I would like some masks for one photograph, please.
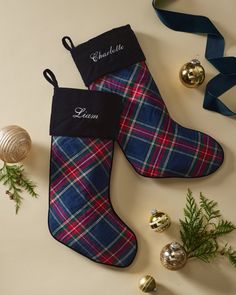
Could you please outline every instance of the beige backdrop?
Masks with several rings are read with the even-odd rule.
[[[0,73],[1,97],[0,126],[16,124],[28,129],[33,141],[33,148],[28,158],[24,162],[28,174],[38,184],[39,200],[33,200],[26,195],[23,206],[17,217],[14,213],[14,205],[4,194],[4,190],[1,185],[0,194],[0,295],[40,295],[45,294],[60,295],[71,294],[102,295],[139,294],[138,281],[143,274],[151,274],[157,278],[161,295],[207,295],[236,294],[236,269],[223,259],[217,259],[212,265],[196,261],[189,262],[182,271],[172,272],[162,268],[159,259],[160,250],[168,241],[179,240],[178,227],[178,219],[182,217],[187,187],[191,188],[197,197],[201,190],[210,198],[217,200],[225,217],[236,223],[235,207],[236,203],[235,189],[236,177],[236,121],[202,109],[204,85],[198,89],[188,89],[181,85],[178,79],[179,68],[186,62],[193,58],[198,57],[205,67],[208,79],[216,74],[215,70],[204,58],[206,37],[171,31],[159,22],[151,5],[151,0],[83,0],[21,0],[0,0],[0,27],[1,37]],[[73,37],[76,44],[82,42],[107,30],[127,23],[131,24],[137,35],[147,59],[147,63],[173,118],[185,126],[203,131],[214,137],[223,145],[225,152],[225,162],[218,172],[204,179],[154,180],[140,177],[132,169],[116,145],[111,186],[111,196],[114,207],[119,215],[137,234],[139,249],[134,263],[127,269],[119,270],[95,264],[55,241],[49,234],[47,226],[48,196],[48,174],[50,137],[48,133],[52,88],[42,77],[43,68],[50,67],[56,74],[60,85],[85,88],[69,54],[61,45],[61,37],[67,34]],[[236,55],[235,13],[236,9],[236,0],[221,1],[217,0],[181,0],[177,1],[166,1],[169,5],[167,9],[209,16],[226,38],[226,55]],[[172,219],[172,226],[165,234],[158,234],[151,231],[148,226],[149,212],[154,206],[168,213]],[[229,94],[230,103],[236,108],[234,88]],[[227,238],[236,247],[236,232]]]

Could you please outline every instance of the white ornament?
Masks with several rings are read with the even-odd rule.
[[[17,163],[24,159],[28,154],[31,148],[31,139],[27,131],[24,129],[18,126],[14,125],[10,125],[0,129],[0,159],[5,162],[10,163]]]

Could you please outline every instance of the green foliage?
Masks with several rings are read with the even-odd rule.
[[[195,257],[200,259],[205,262],[210,262],[210,260],[214,258],[217,254],[218,246],[214,239],[210,239],[205,241],[197,247],[196,247],[191,254],[192,255],[188,255],[188,258]]]
[[[209,262],[219,254],[224,255],[229,259],[232,264],[236,267],[236,251],[232,250],[231,246],[225,246],[220,252],[219,247],[218,238],[233,231],[236,227],[229,221],[222,219],[221,215],[220,210],[217,209],[217,201],[209,200],[200,193],[200,202],[198,206],[190,190],[188,190],[187,195],[186,202],[186,206],[184,209],[184,220],[180,220],[181,229],[180,233],[183,245],[187,253],[188,258],[192,258],[195,257],[200,259],[205,262]]]
[[[230,246],[229,245],[228,250],[227,248],[224,254],[225,255],[228,257],[230,262],[231,262],[234,267],[236,267],[236,251],[231,249],[233,248]]]
[[[23,200],[21,193],[24,191],[28,192],[32,197],[37,197],[38,195],[35,191],[36,186],[31,180],[27,179],[24,175],[24,170],[23,165],[17,166],[19,165],[9,165],[5,163],[4,163],[3,167],[0,170],[0,180],[3,184],[4,185],[8,187],[7,192],[6,190],[6,195],[8,195],[10,199],[14,201],[16,206],[16,214],[17,214],[19,210]]]
[[[215,229],[215,235],[218,237],[225,234],[232,232],[235,228],[235,226],[229,221],[225,220],[221,220],[216,224]]]
[[[220,210],[216,209],[217,205],[218,205],[217,202],[216,202],[212,200],[208,200],[208,199],[204,197],[202,193],[200,193],[200,204],[201,208],[203,208],[205,212],[205,218],[206,218],[208,222],[213,219],[216,218],[221,217],[220,212]]]

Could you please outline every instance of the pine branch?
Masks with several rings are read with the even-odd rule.
[[[192,195],[192,191],[188,190],[186,201],[186,208],[184,208],[184,213],[185,217],[184,221],[180,219],[180,223],[182,227],[182,229],[180,232],[183,241],[183,245],[186,250],[187,253],[189,253],[196,247],[196,243],[198,243],[200,238],[201,238],[201,234],[203,227],[203,219],[201,215],[201,209],[198,209],[196,202]]]
[[[232,264],[236,267],[236,251],[233,251],[231,247],[225,247],[223,250],[219,251],[219,245],[217,239],[222,236],[231,232],[236,229],[235,225],[231,222],[221,218],[220,210],[217,209],[217,201],[209,200],[200,193],[200,208],[198,207],[196,202],[190,190],[188,190],[186,200],[186,205],[184,209],[184,220],[180,220],[180,227],[181,225],[180,233],[181,239],[183,243],[183,247],[185,248],[188,258],[198,258],[205,262],[209,262],[219,254],[227,256]]]
[[[220,220],[217,225],[216,223],[215,230],[214,232],[213,230],[213,235],[216,237],[218,237],[226,234],[231,232],[236,229],[235,225],[230,222],[230,221],[225,220]]]
[[[3,182],[3,185],[7,186],[8,188],[6,192],[6,195],[8,195],[10,199],[14,201],[15,202],[16,210],[16,214],[17,214],[22,204],[23,199],[21,195],[22,192],[25,191],[29,193],[32,197],[37,197],[38,195],[35,191],[36,185],[30,180],[24,176],[24,170],[23,165],[17,166],[19,165],[9,165],[5,162],[3,166],[0,170],[0,182]]]
[[[234,250],[232,250],[231,245],[226,253],[227,256],[229,260],[232,264],[235,268],[236,266],[236,251]]]
[[[33,197],[37,197],[38,195],[35,191],[34,189],[36,188],[36,185],[30,180],[26,178],[21,178],[19,181],[19,185],[23,188]]]
[[[229,246],[228,245],[227,243],[222,250],[221,249],[220,254],[227,257],[232,265],[235,267],[236,267],[236,251],[231,248],[233,247]]]
[[[202,193],[200,193],[200,206],[203,210],[204,208],[206,219],[207,217],[207,221],[209,221],[215,218],[221,217],[220,210],[217,210],[216,208],[218,204],[214,201],[212,200],[208,200],[208,199],[204,197]]]
[[[188,257],[189,258],[195,257],[200,259],[204,261],[205,262],[209,263],[211,259],[213,259],[217,254],[218,247],[217,243],[213,240],[207,240],[194,250]]]

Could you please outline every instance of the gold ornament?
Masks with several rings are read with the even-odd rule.
[[[170,219],[168,215],[162,212],[159,212],[155,209],[154,208],[151,212],[152,216],[150,217],[149,224],[152,229],[157,232],[162,232],[167,229],[170,225],[171,223]]]
[[[170,270],[177,270],[181,268],[186,264],[187,260],[187,256],[186,252],[182,246],[178,243],[177,242],[173,242],[169,244],[168,244],[161,250],[160,257],[161,262],[163,266]]]
[[[24,159],[27,155],[29,152],[31,148],[31,139],[27,131],[20,127],[19,126],[11,125],[12,126],[7,126],[1,129],[0,132],[0,159],[5,162],[10,163],[17,163]]]
[[[205,76],[205,71],[201,64],[200,64],[199,60],[195,59],[194,59],[189,62],[183,65],[183,66],[180,70],[179,75],[181,82],[187,87],[191,88],[195,88],[199,86],[204,82]]]
[[[143,277],[142,277],[139,282],[139,286],[140,290],[141,290],[146,293],[153,292],[157,291],[156,281],[155,280],[152,276],[148,275],[147,275]]]

